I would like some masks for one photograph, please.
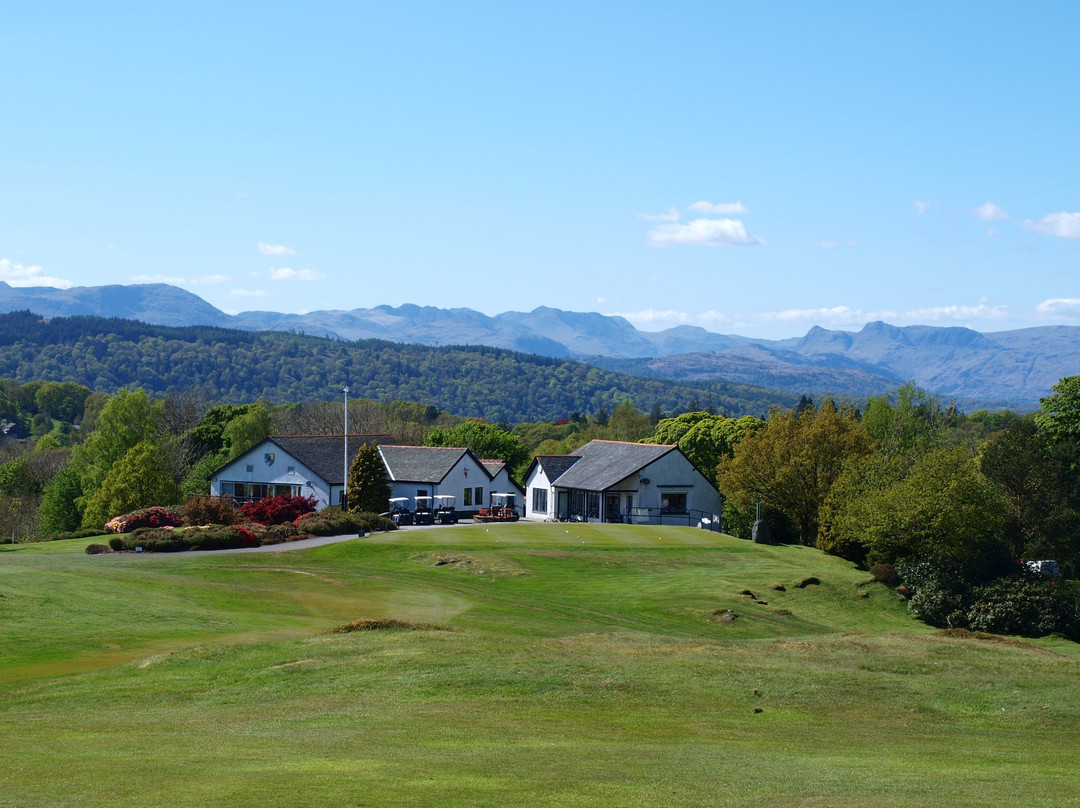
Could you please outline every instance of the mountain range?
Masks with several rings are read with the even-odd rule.
[[[681,326],[657,332],[640,331],[622,317],[538,307],[530,312],[508,312],[491,316],[469,309],[406,305],[289,314],[257,311],[228,315],[192,293],[168,284],[118,285],[61,289],[48,287],[16,288],[0,281],[0,312],[29,310],[47,318],[82,315],[125,318],[165,326],[207,325],[256,331],[286,331],[351,341],[372,338],[419,345],[485,345],[556,358],[581,360],[603,368],[641,376],[686,381],[727,381],[795,393],[861,398],[885,393],[909,381],[964,405],[1033,409],[1061,377],[1080,374],[1080,327],[1050,326],[984,333],[961,327],[911,326],[899,327],[880,322],[869,323],[856,333],[813,327],[803,338],[768,340],[713,333],[699,327]]]

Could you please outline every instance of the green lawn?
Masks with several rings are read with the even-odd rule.
[[[1080,806],[1080,657],[1076,644],[1058,640],[1030,642],[945,636],[913,620],[892,592],[838,559],[801,547],[765,547],[689,528],[516,524],[399,531],[315,549],[283,553],[85,556],[86,540],[0,548],[0,806],[599,806],[899,806]],[[417,630],[325,632],[363,618],[391,618],[425,626]],[[821,583],[796,586],[812,575]]]

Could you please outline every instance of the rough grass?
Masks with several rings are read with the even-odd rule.
[[[516,524],[401,531],[306,551],[253,555],[85,556],[86,539],[0,551],[0,742],[8,752],[0,769],[0,806],[360,806],[856,805],[1075,805],[1080,788],[1080,682],[1075,645],[1059,640],[1030,642],[934,631],[912,620],[894,594],[867,574],[808,548],[760,546],[691,529]],[[408,629],[328,632],[349,625]]]

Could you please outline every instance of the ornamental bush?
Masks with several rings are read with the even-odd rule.
[[[158,506],[153,506],[114,517],[105,524],[105,532],[118,534],[130,533],[138,528],[157,528],[169,526],[179,526],[183,523],[181,516],[177,509]]]
[[[333,505],[317,512],[306,514],[298,518],[294,523],[298,531],[318,536],[337,535],[357,532],[361,529],[371,531],[384,531],[397,529],[397,525],[387,518],[374,513],[359,513],[345,512]]]
[[[280,494],[241,506],[239,512],[243,517],[253,522],[270,525],[293,522],[301,516],[314,511],[317,503],[314,496],[303,497],[286,494]]]
[[[1072,627],[1065,604],[1056,597],[1054,584],[1040,576],[1029,574],[1021,574],[1013,577],[999,579],[985,586],[977,588],[973,593],[974,602],[968,613],[969,627],[974,630],[992,633],[1040,636],[1055,632],[1068,633]]]
[[[203,527],[192,527],[173,529],[169,527],[157,528],[140,528],[129,534],[111,539],[110,544],[114,549],[133,550],[141,546],[144,552],[179,552],[189,550],[216,550],[259,546],[259,541],[251,531],[243,527],[212,525]]]
[[[207,495],[197,495],[189,498],[179,509],[183,520],[183,524],[188,526],[216,524],[221,525],[232,525],[238,521],[238,517],[235,503],[231,497],[215,497]]]
[[[278,544],[294,540],[300,536],[295,526],[291,523],[272,525],[264,525],[256,523],[247,523],[242,527],[253,534],[260,545]]]

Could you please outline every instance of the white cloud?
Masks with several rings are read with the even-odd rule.
[[[225,275],[217,274],[194,278],[190,278],[179,276],[168,276],[159,274],[153,275],[141,274],[132,276],[131,280],[136,283],[161,283],[173,285],[198,284],[214,284],[228,282],[231,278]]]
[[[917,200],[913,200],[912,204],[915,206],[918,215],[922,215],[926,213],[930,207],[930,203],[923,201]]]
[[[663,247],[671,245],[727,246],[742,246],[761,245],[766,243],[763,239],[748,234],[742,222],[734,219],[696,219],[684,225],[680,224],[661,225],[650,230],[646,239],[651,246]]]
[[[1041,315],[1080,315],[1080,298],[1052,298],[1043,301],[1036,306],[1036,311]]]
[[[310,269],[302,269],[298,270],[286,267],[280,268],[272,268],[269,270],[270,278],[275,281],[314,281],[324,279],[325,275]]]
[[[281,257],[294,256],[298,253],[293,249],[284,245],[259,242],[257,246],[258,252],[265,256]]]
[[[680,213],[676,208],[670,207],[666,213],[660,214],[650,214],[642,213],[637,216],[638,220],[661,222],[677,222],[680,218]]]
[[[1059,212],[1046,215],[1037,222],[1026,220],[1021,224],[1024,228],[1032,230],[1043,235],[1053,236],[1063,238],[1080,238],[1080,213]]]
[[[974,209],[973,212],[976,217],[984,221],[992,221],[1010,218],[1008,212],[994,203],[989,201]]]
[[[264,297],[268,296],[268,292],[261,290],[234,289],[229,292],[230,297]]]
[[[766,312],[761,315],[762,319],[784,321],[805,321],[838,323],[849,323],[859,321],[863,319],[862,313],[847,306],[837,306],[812,309],[789,309],[777,312]]]
[[[692,321],[692,314],[670,310],[663,310],[647,309],[639,312],[621,313],[613,315],[623,317],[638,327],[657,326],[669,326],[686,324]]]
[[[725,215],[744,214],[748,212],[746,208],[741,202],[727,203],[713,203],[702,200],[689,205],[688,209],[695,212],[713,215]]]
[[[36,265],[28,266],[5,259],[0,259],[0,281],[4,281],[13,287],[36,287],[43,286],[64,289],[70,288],[74,285],[71,281],[42,274],[44,271],[42,267]]]
[[[158,283],[174,285],[180,285],[188,282],[187,278],[177,276],[155,275],[140,274],[132,276],[131,280],[136,283],[145,284],[154,284]]]
[[[903,314],[904,318],[910,321],[919,322],[950,320],[955,321],[978,320],[1002,320],[1008,318],[1012,314],[1007,306],[999,305],[991,305],[980,301],[975,306],[963,305],[948,305],[927,307],[909,310]]]

